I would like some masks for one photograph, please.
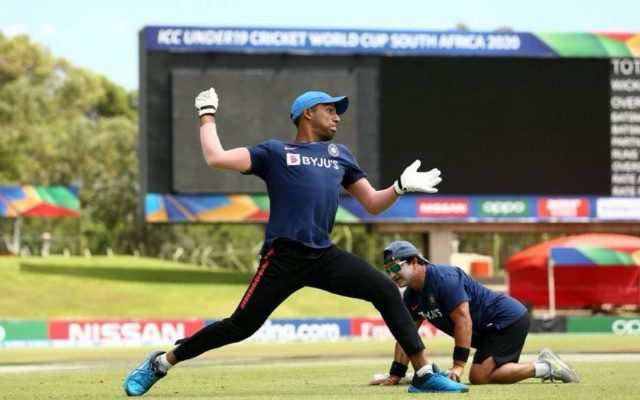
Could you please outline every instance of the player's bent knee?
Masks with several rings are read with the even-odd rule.
[[[469,377],[469,382],[473,385],[477,385],[486,384],[490,383],[487,378],[482,377],[470,376]]]
[[[469,382],[474,385],[478,385],[491,383],[490,380],[490,374],[484,371],[477,369],[472,368],[472,369],[469,374]]]

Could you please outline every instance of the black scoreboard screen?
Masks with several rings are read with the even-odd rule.
[[[381,70],[381,167],[383,181],[390,182],[398,173],[401,166],[420,156],[424,166],[441,168],[444,180],[439,187],[442,193],[469,194],[610,194],[610,158],[609,61],[598,59],[561,59],[437,58],[385,58]]]

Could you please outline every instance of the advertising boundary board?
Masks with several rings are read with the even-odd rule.
[[[171,345],[178,339],[191,335],[206,325],[217,321],[193,319],[178,320],[148,319],[141,320],[123,319],[116,320],[0,320],[0,348],[61,347],[94,347],[158,345]],[[354,339],[361,340],[380,340],[391,339],[392,335],[380,317],[355,317],[343,318],[270,319],[252,336],[244,342],[305,342],[334,341]],[[640,317],[593,316],[589,317],[570,317],[553,318],[533,317],[530,333],[606,333],[615,335],[640,336]],[[447,336],[425,321],[419,331],[423,338]]]
[[[462,222],[488,222],[549,223],[578,222],[582,223],[601,222],[640,222],[640,198],[579,196],[464,196],[408,194],[396,201],[392,207],[379,215],[372,215],[365,211],[355,199],[346,195],[340,197],[339,209],[336,219],[336,223],[380,223],[413,222],[449,223]],[[267,223],[269,216],[269,201],[265,195],[235,195],[213,194],[191,195],[147,193],[145,203],[145,218],[147,223],[214,223],[218,222]],[[233,203],[233,212],[224,212]]]
[[[567,327],[566,332],[571,333],[611,333],[617,335],[627,335],[640,336],[640,316],[634,317],[599,316],[593,317],[572,317],[567,319]]]

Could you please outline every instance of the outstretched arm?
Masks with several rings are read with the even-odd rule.
[[[440,171],[435,168],[425,172],[418,172],[421,162],[417,160],[406,168],[397,181],[391,186],[386,189],[380,190],[374,189],[365,177],[351,184],[347,189],[354,198],[370,213],[376,215],[386,210],[394,204],[398,197],[407,192],[437,193],[438,189],[434,187],[439,184],[442,180]]]
[[[200,116],[200,140],[204,158],[206,163],[211,167],[235,170],[242,172],[247,172],[251,166],[251,159],[248,149],[243,147],[226,150],[222,147],[218,134],[214,115],[218,107],[218,97],[214,89],[212,88],[200,93],[195,100],[195,104]]]
[[[352,196],[362,205],[365,210],[374,215],[380,214],[394,204],[398,197],[394,191],[393,185],[386,189],[380,190],[375,190],[366,178],[361,178],[349,186],[347,189]]]

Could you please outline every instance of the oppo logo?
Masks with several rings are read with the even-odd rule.
[[[640,335],[640,319],[633,319],[629,320],[621,319],[617,319],[612,324],[612,332],[618,335]]]
[[[518,215],[525,214],[527,210],[527,204],[523,201],[486,201],[482,203],[481,208],[482,212],[489,215]]]

